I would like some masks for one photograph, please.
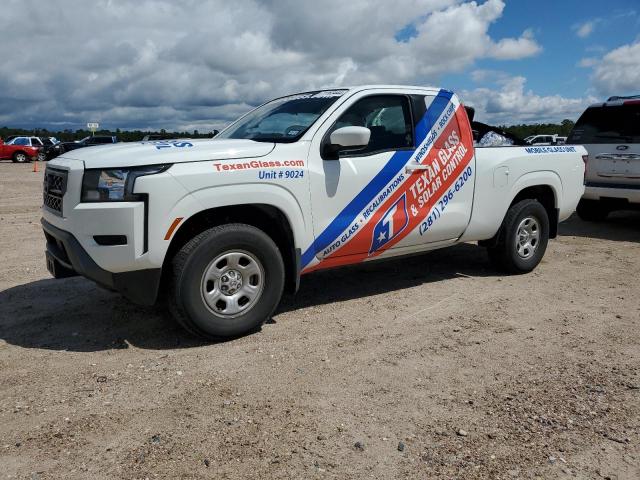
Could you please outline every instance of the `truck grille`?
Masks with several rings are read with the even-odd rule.
[[[63,170],[59,170],[51,168],[47,168],[45,172],[43,186],[43,201],[44,207],[59,215],[62,215],[63,203],[63,197],[66,191],[67,183],[67,172]]]

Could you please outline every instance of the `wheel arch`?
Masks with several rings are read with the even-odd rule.
[[[562,184],[560,178],[555,172],[549,171],[539,172],[526,173],[515,182],[510,191],[510,199],[509,203],[505,205],[505,209],[502,213],[502,220],[495,234],[489,239],[479,241],[479,245],[489,247],[494,246],[499,242],[502,229],[502,223],[510,207],[516,203],[524,199],[533,199],[539,201],[545,209],[549,218],[549,238],[556,238],[558,231],[559,209],[559,203],[561,200]]]
[[[559,216],[558,201],[555,190],[549,184],[540,184],[526,187],[519,191],[512,200],[509,206],[509,208],[520,201],[526,199],[532,199],[536,200],[542,204],[546,211],[549,219],[549,238],[554,238],[557,236],[558,228],[558,220]]]
[[[20,153],[24,154],[29,160],[31,157],[25,150],[16,150],[11,154],[11,158],[14,159]]]
[[[266,203],[241,203],[239,204],[217,206],[200,210],[183,220],[172,236],[163,261],[163,278],[168,270],[167,266],[175,255],[190,239],[209,228],[230,223],[241,223],[251,225],[265,232],[276,244],[281,252],[285,267],[285,290],[295,292],[299,286],[300,268],[300,248],[296,248],[296,234],[289,216],[279,207]]]

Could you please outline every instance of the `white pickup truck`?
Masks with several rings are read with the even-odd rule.
[[[504,272],[530,272],[542,259],[549,239],[556,236],[558,223],[571,215],[584,191],[584,148],[577,146],[475,148],[468,111],[451,91],[420,87],[394,86],[365,86],[308,92],[275,99],[246,114],[213,139],[125,143],[74,150],[48,163],[45,174],[42,223],[47,243],[47,266],[55,278],[80,274],[122,294],[138,304],[152,304],[163,298],[178,321],[189,331],[208,338],[234,337],[255,329],[273,314],[285,289],[296,291],[301,275],[316,270],[426,251],[474,240],[487,247],[491,261]]]

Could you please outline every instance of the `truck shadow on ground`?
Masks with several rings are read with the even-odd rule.
[[[585,237],[616,241],[625,241],[636,242],[640,241],[640,211],[617,211],[611,213],[606,220],[599,222],[587,222],[583,221],[579,218],[575,214],[566,221],[560,224],[559,229],[559,235]]]
[[[197,347],[208,343],[191,336],[178,327],[162,307],[145,308],[131,304],[119,295],[102,289],[86,279],[76,277],[63,280],[45,279],[10,288],[0,293],[0,339],[20,347],[78,352],[90,352],[115,349],[127,349],[130,345],[146,349],[168,349]],[[291,312],[308,307],[393,291],[400,293],[404,289],[462,276],[480,277],[497,275],[488,262],[484,249],[471,244],[461,244],[437,252],[315,273],[304,277],[297,295],[285,295],[277,313]]]

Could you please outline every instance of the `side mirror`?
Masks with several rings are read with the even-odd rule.
[[[346,126],[338,129],[331,133],[329,140],[324,149],[323,158],[329,160],[338,159],[338,155],[340,151],[352,149],[363,148],[367,146],[370,140],[371,132],[369,128],[357,126]]]
[[[215,137],[219,134],[219,130],[215,129],[213,131],[212,129],[211,136],[213,138]]]

